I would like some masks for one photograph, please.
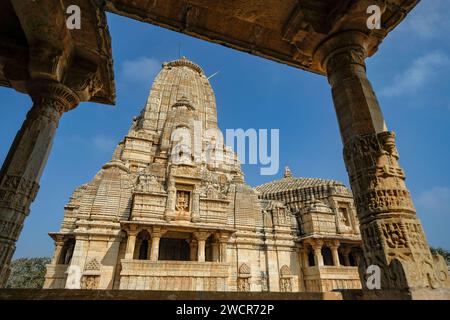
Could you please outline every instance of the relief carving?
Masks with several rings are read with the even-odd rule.
[[[292,292],[292,274],[290,269],[287,265],[283,265],[280,270],[280,291],[283,292]]]
[[[156,176],[150,173],[145,170],[140,170],[137,174],[136,191],[139,192],[157,192],[159,193],[164,192],[164,189],[160,182],[158,181]]]
[[[177,191],[176,211],[181,213],[185,213],[189,212],[189,208],[190,196],[189,192],[183,191]]]
[[[388,247],[392,249],[404,248],[408,248],[404,227],[399,223],[382,223],[382,229],[384,238]]]
[[[238,276],[237,283],[238,291],[243,292],[249,292],[250,290],[250,286],[251,270],[249,266],[245,263],[242,263],[238,271]]]
[[[98,289],[99,282],[100,276],[96,275],[86,275],[82,277],[81,284],[81,289],[89,290],[93,290]]]
[[[207,170],[203,170],[202,173],[202,182],[200,186],[200,196],[204,198],[213,199],[227,199],[230,188],[230,184],[228,183],[228,179],[225,175],[221,174],[221,175],[214,174]]]

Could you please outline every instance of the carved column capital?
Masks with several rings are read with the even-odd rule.
[[[337,240],[333,240],[335,241],[331,241],[327,242],[327,246],[331,249],[333,250],[337,250],[339,248],[340,244],[341,243]]]
[[[344,255],[346,255],[350,254],[352,248],[350,247],[345,246],[340,248],[339,247],[339,251]]]
[[[212,233],[208,232],[201,231],[197,232],[194,232],[194,235],[198,242],[199,241],[206,241],[206,240],[210,235]]]
[[[151,237],[152,239],[156,238],[160,238],[168,231],[160,227],[153,227],[151,230]]]
[[[214,235],[215,239],[221,243],[228,243],[229,240],[231,235],[227,233],[221,232],[219,233],[215,233]]]
[[[323,240],[314,240],[310,242],[310,244],[314,251],[315,250],[321,250],[324,244]]]
[[[341,69],[346,69],[347,72],[352,73],[358,72],[358,67],[363,69],[365,72],[365,60],[367,57],[367,52],[368,36],[361,32],[355,31],[348,31],[331,36],[316,49],[315,56],[318,61],[320,61],[321,67],[328,76],[330,83],[333,79],[332,75],[337,71]]]
[[[51,107],[61,114],[70,110],[76,107],[80,103],[80,99],[77,94],[68,87],[63,84],[56,81],[48,80],[43,80],[33,80],[28,83],[28,93],[35,104],[44,105]],[[49,102],[51,103],[44,103]]]
[[[138,227],[137,225],[128,225],[128,227],[126,229],[127,235],[130,236],[137,236],[138,232],[139,232]]]
[[[76,107],[80,103],[80,99],[76,93],[66,86],[58,82],[49,80],[33,80],[28,83],[28,92],[34,104],[33,108],[30,111],[27,116],[28,119],[33,120],[43,116],[48,118],[54,121],[58,121],[62,114]]]

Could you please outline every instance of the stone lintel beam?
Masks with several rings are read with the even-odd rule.
[[[115,102],[115,91],[110,38],[103,7],[95,5],[92,0],[11,0],[10,20],[6,19],[5,24],[14,26],[13,35],[0,35],[0,86],[12,87],[19,92],[28,93],[28,81],[41,79],[50,80],[59,82],[67,86],[77,93],[81,101],[90,101],[111,104]],[[66,25],[69,15],[66,11],[70,5],[77,5],[81,11],[81,28],[69,30]]]
[[[420,0],[333,0],[309,0],[287,1],[272,0],[222,1],[198,0],[137,1],[125,0],[104,0],[106,10],[120,15],[180,32],[229,47],[316,73],[325,74],[318,62],[314,60],[312,54],[317,46],[330,35],[345,30],[359,30],[369,35],[372,40],[369,55],[374,54],[378,46],[392,29],[396,27]],[[371,16],[367,12],[368,5],[379,5],[382,10],[382,30],[368,30],[366,25],[367,19]]]
[[[66,26],[66,15],[61,1],[49,0],[37,0],[33,1],[11,0],[15,11],[19,19],[29,45],[29,70],[31,78],[51,79],[57,81],[61,80],[70,62],[70,57],[74,48],[70,34]]]

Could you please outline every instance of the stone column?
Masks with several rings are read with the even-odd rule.
[[[167,230],[164,230],[159,227],[153,227],[151,235],[151,251],[150,260],[153,261],[158,261],[159,257],[159,246],[161,237],[163,236],[166,231]]]
[[[199,239],[198,242],[198,254],[197,258],[199,262],[205,262],[205,240],[201,239]]]
[[[197,241],[195,239],[191,239],[189,242],[190,250],[190,261],[197,261],[197,251],[198,253],[197,245]]]
[[[169,180],[167,201],[166,203],[165,220],[169,222],[175,218],[176,195],[176,190],[175,183],[171,178],[170,182]]]
[[[351,266],[350,259],[349,260],[349,255],[351,251],[351,248],[347,247],[345,247],[341,249],[341,252],[343,256],[344,260],[344,265],[347,266]]]
[[[337,241],[329,245],[332,254],[333,264],[335,266],[340,266],[339,255],[338,250],[339,246],[339,242]]]
[[[359,220],[366,265],[378,265],[383,272],[382,279],[382,288],[442,287],[448,285],[448,281],[438,275],[444,270],[435,270],[432,256],[420,222],[417,218],[410,194],[405,184],[405,174],[398,162],[399,156],[396,146],[394,133],[387,130],[378,101],[366,74],[365,59],[369,50],[374,51],[371,41],[366,34],[355,31],[347,31],[328,38],[316,51],[316,57],[321,63],[331,85],[334,104],[344,147],[344,158],[353,194]],[[365,268],[361,268],[361,276],[365,279]]]
[[[55,264],[60,264],[61,259],[62,259],[61,255],[64,244],[64,241],[59,239],[58,238],[55,242],[55,250],[51,263],[52,264],[57,265]]]
[[[355,209],[352,203],[349,206],[349,215],[353,232],[353,233],[358,235],[360,234],[359,230],[359,226],[356,220],[355,211]]]
[[[126,249],[125,258],[127,260],[131,260],[134,258],[134,254],[136,242],[137,230],[130,230],[128,233],[127,245]]]
[[[227,262],[227,252],[229,236],[228,234],[219,234],[216,239],[219,243],[219,261],[224,263]]]
[[[219,253],[219,244],[217,242],[213,242],[212,245],[212,260],[213,262],[217,262],[218,261]]]
[[[192,211],[191,218],[192,222],[199,222],[200,216],[200,211],[199,206],[200,208],[200,195],[198,191],[196,190],[195,189],[192,193]]]
[[[161,232],[155,231],[153,231],[151,235],[151,251],[150,260],[153,261],[158,261],[159,257],[159,246],[160,240],[162,235]]]
[[[148,241],[147,254],[147,260],[149,260],[151,256],[151,250],[152,246],[151,243],[151,239],[146,240]]]
[[[323,242],[321,241],[316,241],[310,245],[313,247],[314,254],[315,266],[317,266],[319,267],[324,265],[323,257],[321,252],[323,244]]]
[[[303,249],[300,249],[300,253],[302,262],[302,267],[309,267],[309,266],[308,249],[304,247]]]
[[[0,172],[0,287],[5,284],[9,274],[9,265],[15,249],[15,245],[23,226],[24,221],[30,210],[30,206],[37,194],[39,187],[39,181],[46,163],[60,119],[63,113],[76,107],[79,102],[79,97],[67,87],[57,82],[45,80],[40,80],[31,83],[28,87],[28,91],[33,101],[33,105],[28,114],[11,147]]]
[[[152,235],[151,252],[150,260],[153,261],[158,261],[159,255],[159,251],[160,235]]]
[[[197,240],[197,248],[198,246],[197,255],[197,260],[200,262],[205,262],[205,247],[206,239],[208,238],[209,234],[210,233],[204,232],[196,232],[194,234]]]

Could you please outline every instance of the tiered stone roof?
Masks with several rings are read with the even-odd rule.
[[[334,180],[327,179],[315,178],[294,177],[288,168],[286,168],[284,177],[281,179],[269,182],[270,183],[263,184],[255,188],[260,195],[273,194],[293,190],[325,186],[344,186],[344,184],[338,181]]]

